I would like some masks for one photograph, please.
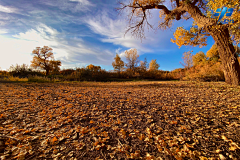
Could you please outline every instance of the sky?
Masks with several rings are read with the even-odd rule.
[[[130,32],[126,34],[125,33],[129,26],[127,19],[127,11],[120,14],[116,9],[120,7],[116,0],[0,0],[0,66],[0,70],[8,70],[11,65],[22,64],[30,65],[33,57],[32,52],[37,47],[50,46],[53,50],[54,58],[62,62],[61,69],[81,67],[85,67],[90,64],[96,65],[108,71],[113,70],[112,63],[117,52],[124,61],[124,52],[135,47],[140,55],[139,59],[143,61],[145,57],[149,63],[152,59],[156,59],[161,68],[158,69],[171,71],[177,68],[184,68],[179,62],[182,61],[182,56],[184,52],[190,51],[194,54],[200,51],[207,52],[211,47],[214,42],[210,36],[207,40],[208,46],[201,48],[198,47],[184,46],[180,48],[175,44],[170,41],[176,28],[182,26],[187,29],[193,24],[191,20],[185,20],[175,21],[173,27],[167,30],[157,30],[145,29],[145,39],[139,39],[133,36]],[[159,22],[159,10],[154,10],[151,10],[151,17],[148,21],[156,28]]]

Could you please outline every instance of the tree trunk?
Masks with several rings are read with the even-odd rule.
[[[240,68],[233,44],[231,41],[229,32],[227,27],[221,26],[220,29],[209,29],[209,32],[215,41],[217,45],[218,51],[220,56],[222,67],[222,69],[224,73],[225,78],[225,82],[232,85],[239,85],[240,83]]]
[[[218,26],[216,23],[212,18],[208,18],[204,16],[198,7],[190,4],[191,3],[187,3],[186,2],[185,7],[186,10],[197,23],[200,28],[204,28],[207,32],[211,34],[211,35],[215,41],[216,42],[220,57],[222,66],[222,69],[224,73],[225,78],[225,82],[232,85],[239,85],[240,83],[240,67],[237,59],[237,55],[235,53],[234,47],[232,41],[231,42],[229,31],[227,27],[223,25],[219,24]],[[217,29],[213,27],[212,26],[216,25],[220,28]]]
[[[46,69],[46,76],[48,76],[50,71],[49,69]]]

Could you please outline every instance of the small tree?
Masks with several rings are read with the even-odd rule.
[[[188,69],[192,67],[193,66],[193,62],[192,58],[193,56],[191,52],[193,51],[187,51],[189,52],[184,52],[183,55],[182,60],[183,58],[183,62],[184,63],[180,62],[184,67]]]
[[[32,61],[31,62],[32,64],[30,65],[34,68],[38,68],[42,69],[46,71],[46,75],[49,75],[51,70],[52,71],[58,69],[59,72],[59,66],[61,66],[61,62],[59,61],[55,61],[54,58],[52,51],[52,48],[51,48],[47,46],[42,47],[44,48],[36,47],[36,49],[32,51],[32,53],[34,56]]]
[[[155,60],[151,60],[151,61],[149,65],[149,71],[157,71],[160,66],[156,61],[156,58]]]
[[[139,71],[142,72],[146,72],[148,67],[148,63],[146,58],[145,57],[144,61],[140,61]]]
[[[206,55],[201,51],[199,52],[195,55],[194,54],[192,58],[193,60],[193,65],[196,66],[199,64],[203,63],[207,61]]]
[[[216,43],[215,45],[214,43],[211,48],[208,50],[206,54],[207,58],[209,58],[209,60],[211,60],[218,61],[220,58],[219,53],[217,47]]]
[[[101,71],[101,67],[100,66],[96,66],[92,64],[91,64],[86,67],[86,68],[91,71],[96,72],[97,72]]]
[[[127,63],[125,64],[128,69],[132,72],[135,73],[139,62],[139,56],[137,52],[137,49],[129,49],[131,50],[125,51],[125,55]]]
[[[116,58],[115,56],[113,63],[112,61],[112,65],[114,69],[114,71],[117,71],[120,76],[120,72],[124,69],[124,62],[123,62],[118,54],[116,54]]]

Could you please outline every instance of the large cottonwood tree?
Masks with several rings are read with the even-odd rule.
[[[144,29],[146,24],[151,27],[147,19],[150,14],[149,10],[154,9],[160,10],[159,16],[161,20],[159,24],[159,28],[166,29],[172,26],[174,20],[186,19],[187,20],[191,18],[193,19],[193,24],[189,31],[182,27],[178,27],[174,34],[175,39],[170,40],[175,43],[180,47],[183,45],[202,46],[206,46],[206,40],[208,36],[212,36],[215,41],[221,60],[226,83],[236,85],[240,85],[240,67],[235,52],[234,43],[238,44],[240,40],[240,21],[239,0],[170,0],[169,3],[165,3],[164,4],[165,0],[132,0],[127,4],[120,2],[121,6],[120,10],[131,8],[129,19],[130,26],[127,31],[131,30],[133,34],[141,38],[145,37],[144,36]],[[229,22],[222,22],[230,17],[224,16],[222,19],[222,21],[218,22],[218,17],[216,18],[213,16],[211,11],[215,11],[219,8],[223,8],[221,7],[235,8],[231,17],[233,21]],[[168,8],[165,4],[169,4],[170,3],[172,8]]]
[[[51,48],[47,46],[42,47],[44,48],[36,47],[36,49],[32,51],[32,53],[34,56],[32,61],[31,62],[31,66],[34,68],[38,68],[42,69],[46,71],[46,75],[49,75],[51,71],[53,71],[55,72],[60,70],[59,66],[61,66],[61,61],[57,60],[54,60],[54,57],[52,52],[52,48]]]

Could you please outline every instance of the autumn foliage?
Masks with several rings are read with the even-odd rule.
[[[34,56],[32,61],[31,62],[32,64],[30,65],[34,68],[38,68],[42,69],[46,71],[46,75],[49,75],[51,71],[52,72],[55,73],[59,72],[60,68],[58,67],[61,66],[61,62],[59,61],[54,60],[54,57],[52,52],[52,48],[51,48],[47,46],[42,47],[44,48],[36,47],[36,48],[32,53]]]
[[[224,74],[225,82],[236,86],[240,84],[240,68],[235,51],[234,45],[239,44],[240,36],[239,28],[240,24],[239,0],[210,0],[206,1],[198,0],[173,0],[169,1],[159,0],[132,0],[127,2],[123,1],[120,2],[121,6],[118,10],[128,15],[129,28],[125,31],[127,32],[131,31],[131,34],[141,39],[145,38],[144,32],[147,28],[158,29],[149,23],[149,19],[151,16],[151,10],[159,10],[159,17],[160,19],[158,28],[164,30],[172,27],[175,21],[192,19],[192,26],[188,29],[186,29],[182,26],[178,26],[174,34],[174,39],[171,39],[172,42],[177,44],[179,47],[188,45],[193,46],[199,46],[200,48],[207,45],[207,39],[210,35],[214,39],[221,61],[221,68]],[[222,8],[224,7],[229,12],[219,21],[220,16],[213,15],[219,8],[220,10],[219,14],[223,15]]]
[[[0,83],[0,155],[2,160],[20,159],[150,159],[220,159],[229,159],[239,159],[240,143],[239,138],[240,134],[239,121],[239,100],[240,88],[227,86],[223,83],[169,82],[139,82],[117,83],[47,83],[43,84],[25,83]]]

